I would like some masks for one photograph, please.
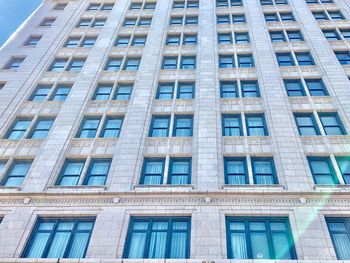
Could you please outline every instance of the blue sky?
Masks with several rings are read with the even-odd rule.
[[[22,23],[39,5],[43,0],[0,0],[0,8],[1,12],[0,19],[0,47],[8,38]]]

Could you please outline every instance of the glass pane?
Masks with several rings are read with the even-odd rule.
[[[151,235],[150,246],[148,258],[165,258],[167,238],[167,232],[152,232]]]
[[[24,177],[9,177],[6,182],[5,185],[5,186],[10,187],[14,187],[19,186],[21,185],[23,180],[24,180]]]
[[[186,258],[187,242],[187,233],[173,233],[172,236],[170,252],[170,258]]]
[[[270,259],[269,247],[268,246],[268,241],[266,233],[251,233],[251,239],[252,253],[253,259]]]
[[[29,251],[26,253],[26,257],[29,258],[41,258],[43,255],[44,250],[49,238],[50,234],[51,233],[36,233],[32,243],[31,244]]]
[[[338,259],[342,260],[346,260],[350,259],[350,242],[349,238],[347,234],[333,234],[333,239],[334,245],[338,255]]]
[[[289,239],[286,233],[273,233],[272,235],[273,243],[276,259],[283,259],[287,260],[288,259],[292,259],[292,256],[290,252],[289,241]]]
[[[85,252],[89,239],[89,237],[90,233],[76,233],[74,237],[74,239],[70,248],[70,250],[68,256],[70,258],[80,258],[84,257]]]
[[[245,233],[232,233],[231,236],[231,248],[232,258],[235,259],[248,259],[248,254],[247,250]]]
[[[49,251],[47,255],[47,258],[61,258],[63,257],[68,244],[69,238],[71,234],[70,232],[56,232],[51,244]]]
[[[146,243],[146,238],[147,234],[145,233],[132,233],[132,235],[128,253],[127,256],[129,258],[143,258],[144,256],[145,245]]]

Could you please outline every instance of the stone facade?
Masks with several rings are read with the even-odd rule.
[[[289,5],[261,5],[259,0],[243,0],[243,6],[217,7],[214,0],[201,0],[198,8],[173,9],[173,0],[157,0],[156,10],[128,10],[131,2],[143,2],[139,0],[106,0],[101,2],[115,4],[111,11],[86,11],[90,3],[102,3],[97,0],[46,0],[0,51],[0,67],[6,65],[11,58],[26,57],[18,70],[0,70],[0,83],[4,84],[0,91],[0,158],[7,161],[1,175],[2,181],[14,159],[33,159],[31,167],[20,187],[0,187],[0,262],[58,262],[56,259],[25,259],[21,256],[38,217],[69,217],[94,216],[96,220],[85,259],[61,259],[59,262],[143,262],[143,260],[122,259],[130,216],[191,216],[190,260],[144,260],[150,262],[228,262],[225,217],[230,216],[288,217],[297,255],[295,262],[333,262],[338,259],[324,217],[350,217],[350,191],[337,167],[335,157],[348,155],[350,151],[350,135],[328,136],[322,131],[320,136],[299,136],[293,112],[337,111],[346,130],[350,133],[350,67],[340,65],[333,51],[350,51],[350,41],[327,41],[320,29],[350,28],[350,5],[348,0],[339,0],[326,4],[308,4],[303,0],[288,0]],[[166,157],[166,168],[171,157],[192,157],[191,185],[182,186],[163,185],[148,187],[139,184],[144,157]],[[105,186],[93,187],[86,186],[62,187],[54,185],[66,158],[113,158]],[[252,157],[273,157],[279,185],[257,185],[253,183],[253,171],[248,167],[249,185],[224,185],[224,157],[247,157],[248,163]],[[264,113],[270,136],[258,137],[245,136],[223,137],[221,114]],[[193,114],[193,137],[152,138],[148,136],[152,115]],[[125,116],[118,139],[80,139],[75,136],[85,116],[106,116],[111,114]],[[4,138],[16,118],[29,117],[35,120],[39,117],[55,117],[54,124],[45,140],[24,139],[12,140]],[[283,79],[322,78],[330,95],[322,97],[287,97]],[[341,184],[332,186],[315,185],[306,156],[330,156]],[[220,99],[220,81],[237,80],[258,80],[261,98]],[[195,81],[195,99],[155,100],[158,82]],[[98,83],[134,83],[130,101],[91,101]],[[46,101],[38,102],[28,100],[39,84],[71,84],[73,86],[65,102]],[[316,66],[279,67],[274,53],[291,51],[311,52]],[[255,67],[226,69],[219,68],[219,54],[253,54]],[[196,70],[161,70],[163,56],[196,55]],[[138,70],[110,72],[104,70],[108,57],[142,57]],[[80,72],[52,72],[47,70],[55,58],[85,58],[85,64]],[[300,30],[306,41],[272,43],[268,30]],[[167,33],[198,33],[197,45],[165,46]],[[250,43],[218,45],[217,34],[221,32],[243,32],[249,32]],[[117,37],[126,34],[147,34],[146,46],[118,47],[114,45]],[[69,36],[97,36],[97,41],[92,48],[68,48],[63,45]],[[310,11],[339,10],[345,15],[345,20],[317,22]],[[264,13],[278,12],[293,12],[296,22],[265,22]],[[122,27],[125,17],[153,17],[150,27]],[[217,25],[217,15],[244,14],[248,23]],[[169,25],[170,17],[176,15],[198,16],[198,25]],[[108,19],[102,28],[76,28],[78,21],[85,18]],[[28,37],[38,35],[42,37],[35,47],[24,46]],[[57,18],[50,28],[38,25],[46,18]],[[68,3],[64,10],[55,10],[56,3]]]

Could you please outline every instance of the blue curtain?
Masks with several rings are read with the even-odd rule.
[[[51,244],[49,251],[47,255],[48,258],[62,258],[66,249],[74,226],[74,222],[62,222],[58,224],[58,225],[52,241]]]
[[[68,163],[65,169],[65,171],[60,183],[61,186],[74,186],[78,184],[79,178],[81,174],[84,164],[84,162],[71,162],[73,163]]]
[[[167,118],[156,118],[158,119],[154,119],[153,124],[153,129],[152,136],[155,137],[166,137],[167,135],[168,128],[169,124],[169,119]]]
[[[95,162],[92,164],[92,168],[88,179],[87,185],[104,185],[106,179],[110,164],[109,162]]]
[[[174,161],[172,164],[172,171],[171,184],[188,184],[189,182],[189,167],[190,163],[187,161]]]
[[[149,258],[165,258],[166,249],[167,237],[168,222],[154,222],[152,226],[152,230],[150,243],[149,254]]]
[[[171,245],[170,258],[174,259],[179,258],[186,258],[187,243],[187,239],[188,223],[186,222],[173,222],[172,227],[173,230],[172,235]]]
[[[186,137],[191,136],[191,132],[192,120],[191,118],[180,118],[176,120],[176,136],[181,137]]]
[[[242,161],[228,161],[227,164],[227,176],[228,184],[244,184],[246,183],[245,176],[245,171],[244,162]]]
[[[226,136],[240,136],[240,124],[239,117],[227,117],[224,119],[225,135]]]
[[[31,165],[31,162],[15,162],[11,169],[11,170],[6,181],[5,186],[20,186],[29,169]]]
[[[163,164],[162,162],[147,162],[146,169],[145,168],[144,183],[146,185],[159,184],[163,183],[161,181],[162,176]]]
[[[18,120],[12,129],[12,132],[9,134],[8,139],[21,139],[24,134],[29,126],[31,122],[30,120]]]
[[[89,119],[84,121],[83,129],[80,136],[82,138],[93,138],[96,136],[96,132],[100,121],[100,119]]]
[[[34,132],[31,137],[34,138],[46,138],[49,131],[54,121],[52,120],[48,120],[49,119],[45,120],[40,120],[37,126],[36,127]]]
[[[108,119],[107,122],[105,129],[105,131],[103,135],[104,138],[115,138],[119,136],[120,128],[122,123],[122,119]]]
[[[41,258],[44,251],[46,245],[50,236],[50,233],[37,233],[34,238],[28,253],[27,253],[26,257],[29,258]]]
[[[344,260],[349,260],[350,258],[350,242],[349,237],[346,231],[346,227],[344,223],[329,223],[329,229],[332,234],[334,245],[336,250],[338,254],[339,259]],[[336,231],[336,234],[331,232]]]
[[[254,117],[248,117],[247,120],[248,120],[249,132],[250,136],[264,136],[265,134],[264,129],[264,125],[262,117],[258,116]]]
[[[274,181],[273,173],[271,165],[271,163],[269,162],[259,161],[261,162],[254,162],[254,166],[256,178],[256,183],[265,185],[268,184],[272,184],[276,183]]]

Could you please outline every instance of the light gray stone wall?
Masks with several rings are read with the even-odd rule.
[[[228,262],[225,216],[283,216],[289,219],[299,262],[335,262],[336,256],[324,217],[350,217],[350,191],[336,170],[342,185],[331,187],[315,186],[306,158],[310,155],[330,156],[335,164],[335,156],[350,154],[350,136],[336,136],[300,137],[296,128],[293,112],[338,111],[346,130],[350,132],[349,67],[340,65],[332,50],[349,50],[350,44],[345,41],[329,43],[319,28],[350,27],[350,20],[317,22],[309,10],[340,9],[349,20],[350,4],[345,0],[336,0],[332,5],[308,5],[302,0],[289,0],[289,5],[261,6],[259,0],[243,0],[244,7],[216,8],[215,1],[200,1],[200,9],[172,9],[172,0],[158,0],[156,10],[129,10],[130,0],[117,0],[112,11],[86,11],[89,0],[69,1],[64,11],[51,10],[58,1],[47,0],[0,51],[0,68],[12,57],[25,56],[25,60],[18,71],[0,70],[0,83],[7,83],[0,91],[0,136],[4,136],[16,117],[55,116],[55,122],[46,140],[14,140],[0,139],[0,159],[9,160],[5,172],[14,159],[34,159],[33,164],[20,188],[0,187],[0,215],[3,219],[0,225],[0,262],[58,262],[54,259],[29,260],[20,258],[38,217],[59,217],[90,216],[97,217],[85,260],[64,259],[59,262],[121,262],[129,223],[131,216],[191,216],[191,255],[189,260],[165,260],[169,262]],[[252,183],[253,171],[249,170],[250,186],[224,186],[224,156],[263,157],[274,157],[279,184],[272,186],[259,186]],[[192,157],[192,183],[185,187],[173,187],[165,184],[158,187],[146,187],[138,185],[144,157],[164,157],[168,167],[170,157]],[[65,158],[91,158],[96,157],[114,158],[105,187],[59,187],[55,185]],[[269,136],[261,137],[223,138],[221,125],[221,114],[257,113],[265,113]],[[174,123],[174,114],[194,114],[193,138],[148,138],[150,122],[153,114],[170,114]],[[120,115],[125,117],[119,139],[84,139],[74,138],[84,117],[93,116]],[[283,78],[322,78],[331,96],[322,98],[308,97],[303,98],[287,97]],[[258,80],[262,98],[220,99],[219,82],[225,80]],[[195,99],[190,101],[174,99],[166,102],[155,100],[158,82],[192,81],[196,82]],[[37,84],[73,83],[70,94],[65,102],[27,102]],[[113,101],[90,101],[98,83],[134,83],[131,99],[127,102]],[[280,68],[276,61],[275,52],[290,50],[311,52],[317,66]],[[218,54],[252,53],[256,67],[252,69],[219,69]],[[138,72],[105,72],[104,66],[110,56],[142,56]],[[46,71],[55,57],[87,58],[81,73],[66,72],[58,73]],[[196,70],[161,70],[162,58],[166,56],[196,55]],[[268,29],[300,29],[306,41],[302,43],[271,43]],[[240,45],[217,45],[217,33],[248,30],[252,43]],[[165,45],[167,33],[198,33],[198,45],[171,47]],[[113,47],[117,36],[123,34],[148,34],[146,47]],[[99,35],[94,48],[62,48],[66,40],[71,35]],[[244,12],[248,22],[244,25],[216,25],[216,15]],[[298,21],[282,23],[265,23],[264,12],[292,11]],[[169,26],[170,15],[198,15],[200,24],[188,26]],[[104,28],[75,29],[80,18],[108,18]],[[151,27],[123,28],[124,17],[152,17]],[[26,47],[22,45],[29,35],[43,35],[37,47]],[[57,17],[52,28],[42,28],[37,25],[46,17]],[[150,260],[146,262],[164,262],[164,260]],[[123,262],[144,262],[133,260],[123,260]],[[2,172],[0,180],[6,175]]]

